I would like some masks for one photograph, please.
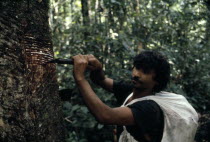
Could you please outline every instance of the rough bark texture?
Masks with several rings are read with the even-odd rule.
[[[45,65],[39,64],[39,58],[44,59],[42,55],[37,56],[32,52],[41,52],[53,56],[51,40],[48,23],[48,0],[1,0],[0,5],[0,142],[46,142],[63,141],[64,135],[63,131],[61,102],[58,93],[58,87],[55,74],[55,64],[50,64]]]

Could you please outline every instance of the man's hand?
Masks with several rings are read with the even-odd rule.
[[[92,55],[87,55],[88,57],[88,67],[87,67],[90,71],[91,69],[90,77],[93,82],[97,84],[101,84],[99,83],[105,79],[104,71],[103,73],[103,67],[99,60],[95,57]]]
[[[72,58],[74,62],[74,66],[73,71],[74,77],[76,81],[80,81],[85,79],[84,73],[87,68],[88,64],[88,57],[87,55],[83,55],[79,54],[80,55],[73,56]]]
[[[84,55],[78,54],[80,55],[73,56],[72,58],[74,62],[74,68],[73,70],[75,81],[80,81],[85,79],[85,77],[84,73],[86,69],[92,70],[91,71],[91,75],[90,73],[91,80],[97,84],[97,81],[99,84],[99,82],[104,80],[105,78],[105,76],[103,72],[103,68],[102,65],[97,58],[92,55]]]
[[[90,54],[91,55],[86,55],[88,58],[88,69],[90,69],[92,71],[102,71],[102,65],[97,58]]]

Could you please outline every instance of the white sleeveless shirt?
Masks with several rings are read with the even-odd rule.
[[[161,142],[194,142],[194,139],[198,125],[198,115],[194,108],[190,105],[186,98],[181,95],[176,94],[167,92],[159,92],[161,93],[156,93],[155,95],[138,98],[133,100],[127,104],[126,103],[128,100],[133,94],[129,95],[125,101],[122,106],[128,106],[139,101],[148,100],[152,100],[156,102],[159,105],[163,112],[164,116],[164,125],[163,136]],[[124,131],[120,134],[119,142],[137,142],[127,131],[125,126],[123,126]]]

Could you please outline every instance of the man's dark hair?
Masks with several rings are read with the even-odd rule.
[[[134,58],[133,66],[137,68],[135,69],[142,69],[144,73],[149,73],[152,71],[156,72],[155,73],[155,77],[154,80],[158,82],[158,86],[157,84],[153,89],[154,92],[158,92],[166,88],[168,81],[169,83],[170,75],[170,66],[166,58],[158,52],[156,51],[142,51],[141,53]]]

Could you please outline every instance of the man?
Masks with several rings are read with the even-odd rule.
[[[120,136],[119,141],[122,142],[137,142],[135,141],[144,142],[193,142],[194,137],[197,127],[198,117],[196,112],[183,96],[167,92],[161,92],[166,86],[169,80],[170,72],[170,66],[166,59],[159,53],[152,51],[144,51],[135,57],[134,60],[132,74],[132,79],[133,85],[127,85],[122,82],[116,82],[109,78],[105,77],[102,68],[102,64],[92,55],[78,55],[73,57],[74,63],[74,67],[73,71],[75,80],[79,89],[88,108],[98,121],[105,124],[114,124],[123,126],[123,131]],[[86,69],[91,70],[91,77],[92,81],[107,90],[114,93],[117,98],[122,98],[126,95],[126,99],[121,107],[111,108],[101,101],[94,92],[84,75]]]

